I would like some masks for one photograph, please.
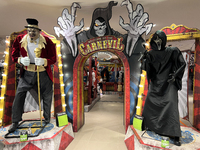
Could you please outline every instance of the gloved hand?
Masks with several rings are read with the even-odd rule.
[[[30,65],[30,61],[29,57],[23,57],[20,59],[20,63],[24,65],[25,66],[29,66]]]
[[[35,58],[35,65],[40,66],[44,65],[44,59],[42,58]]]

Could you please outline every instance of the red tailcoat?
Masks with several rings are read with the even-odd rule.
[[[40,58],[45,58],[47,61],[47,65],[44,66],[44,67],[46,70],[48,74],[48,75],[53,82],[53,77],[51,69],[51,65],[55,63],[56,61],[56,49],[55,45],[48,37],[44,36],[43,37],[45,38],[46,42],[45,47],[41,49],[41,54]],[[27,50],[23,47],[21,45],[22,43],[21,42],[22,38],[27,34],[23,35],[19,35],[15,40],[12,46],[13,49],[12,54],[12,60],[16,63],[18,63],[18,58],[20,57],[24,57],[28,56],[27,54]]]

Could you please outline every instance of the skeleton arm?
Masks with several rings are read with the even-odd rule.
[[[68,9],[64,9],[62,13],[62,16],[58,18],[58,25],[61,27],[54,27],[55,32],[59,38],[60,36],[60,34],[65,37],[65,38],[69,45],[71,49],[72,55],[75,57],[77,54],[77,44],[76,33],[81,30],[84,25],[84,20],[82,19],[79,24],[79,26],[74,26],[75,17],[77,8],[81,8],[81,6],[77,3],[73,3],[71,7],[71,14],[69,14]]]
[[[124,0],[121,4],[121,6],[126,5],[129,15],[130,23],[128,24],[124,24],[124,21],[122,17],[120,15],[120,18],[119,23],[122,28],[128,32],[127,42],[126,51],[126,52],[130,57],[132,53],[133,53],[135,45],[139,37],[145,32],[146,32],[146,35],[150,32],[153,26],[153,24],[149,24],[145,25],[149,18],[148,14],[145,12],[144,11],[143,6],[140,4],[138,4],[135,11],[133,10],[132,3],[131,4],[130,0]]]

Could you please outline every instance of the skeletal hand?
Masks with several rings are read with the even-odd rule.
[[[121,4],[121,6],[126,5],[127,9],[129,14],[130,24],[124,24],[124,21],[122,17],[120,15],[120,18],[119,23],[121,27],[127,31],[128,31],[127,44],[126,48],[126,52],[130,57],[134,49],[134,47],[140,35],[142,35],[145,31],[146,33],[146,35],[150,32],[153,26],[153,24],[149,24],[145,25],[148,20],[149,20],[149,17],[148,13],[144,12],[143,6],[141,4],[137,4],[135,12],[133,9],[132,4],[130,1],[131,0],[124,0]]]
[[[76,33],[81,30],[84,25],[84,20],[82,19],[79,24],[79,26],[74,26],[75,17],[76,13],[76,9],[82,7],[79,4],[74,2],[71,7],[71,14],[69,14],[68,9],[64,9],[62,13],[62,16],[58,18],[58,25],[61,27],[54,27],[55,32],[59,38],[60,36],[60,34],[64,36],[68,43],[72,51],[72,55],[75,57],[77,53],[77,48]]]

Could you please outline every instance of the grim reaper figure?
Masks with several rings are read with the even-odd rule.
[[[76,34],[78,32],[83,28],[84,24],[83,18],[80,22],[80,26],[74,26],[75,17],[77,8],[81,8],[81,6],[77,3],[73,3],[71,7],[71,13],[70,15],[68,9],[64,9],[62,13],[62,16],[58,18],[58,25],[60,25],[60,29],[59,27],[54,27],[55,33],[59,36],[61,35],[60,34],[64,36],[71,50],[73,57],[76,57],[78,52],[77,48],[77,44],[84,42],[88,39],[95,37],[100,37],[108,35],[113,35],[117,37],[120,36],[124,38],[126,42],[126,55],[131,56],[134,51],[135,46],[137,42],[137,41],[142,34],[146,32],[146,35],[150,32],[153,26],[153,24],[147,24],[146,26],[146,23],[149,19],[148,13],[144,12],[144,10],[141,4],[138,4],[135,11],[133,9],[132,3],[128,0],[124,0],[121,4],[121,6],[126,6],[129,14],[130,24],[124,24],[124,21],[120,15],[119,25],[129,33],[124,35],[123,35],[111,28],[109,22],[112,16],[112,7],[117,5],[119,3],[112,1],[111,0],[106,8],[96,8],[93,13],[91,25],[89,30],[85,31],[81,31],[80,33]]]
[[[156,31],[152,38],[150,42],[151,50],[146,54],[145,59],[145,69],[147,72],[147,77],[149,85],[149,88],[144,108],[143,112],[144,120],[145,125],[147,129],[153,131],[158,134],[165,136],[173,137],[175,145],[179,146],[181,145],[180,140],[181,134],[179,118],[178,103],[178,90],[181,90],[182,86],[182,78],[186,64],[183,57],[181,51],[176,47],[165,47],[167,39],[166,34],[162,31]]]
[[[71,123],[73,120],[73,100],[69,93],[72,93],[73,89],[73,66],[75,59],[78,55],[78,44],[85,42],[89,39],[97,37],[101,37],[109,35],[115,36],[116,38],[121,37],[123,38],[123,43],[125,47],[124,53],[130,61],[130,67],[131,69],[130,74],[134,75],[133,72],[137,75],[139,71],[140,73],[140,68],[136,68],[138,62],[135,58],[135,60],[131,59],[140,55],[133,55],[134,52],[140,54],[140,50],[145,50],[141,43],[145,42],[141,36],[144,33],[148,34],[151,30],[154,24],[146,24],[149,19],[149,15],[144,10],[141,4],[137,5],[134,11],[132,4],[129,0],[124,0],[121,4],[121,6],[126,6],[127,10],[128,10],[128,14],[130,21],[129,23],[125,23],[121,15],[119,19],[119,24],[123,29],[127,31],[127,34],[121,34],[113,29],[111,27],[109,22],[112,17],[112,8],[118,4],[117,2],[111,1],[107,4],[109,5],[105,8],[96,8],[93,12],[90,28],[87,30],[82,30],[84,23],[83,18],[80,22],[78,26],[74,25],[76,13],[77,9],[82,7],[77,3],[73,3],[71,7],[71,13],[69,13],[68,9],[64,9],[61,16],[58,18],[57,22],[60,27],[54,27],[55,32],[59,38],[60,34],[64,37],[61,45],[62,45],[61,49],[62,57],[63,64],[68,64],[67,67],[63,66],[63,74],[64,74],[63,78],[65,85],[65,90],[66,96],[65,98],[67,106],[67,114]],[[134,107],[131,111],[131,118],[134,114]],[[131,82],[135,81],[135,78],[131,78]],[[133,96],[135,92],[134,89],[132,91]],[[133,99],[133,103],[136,101]]]

